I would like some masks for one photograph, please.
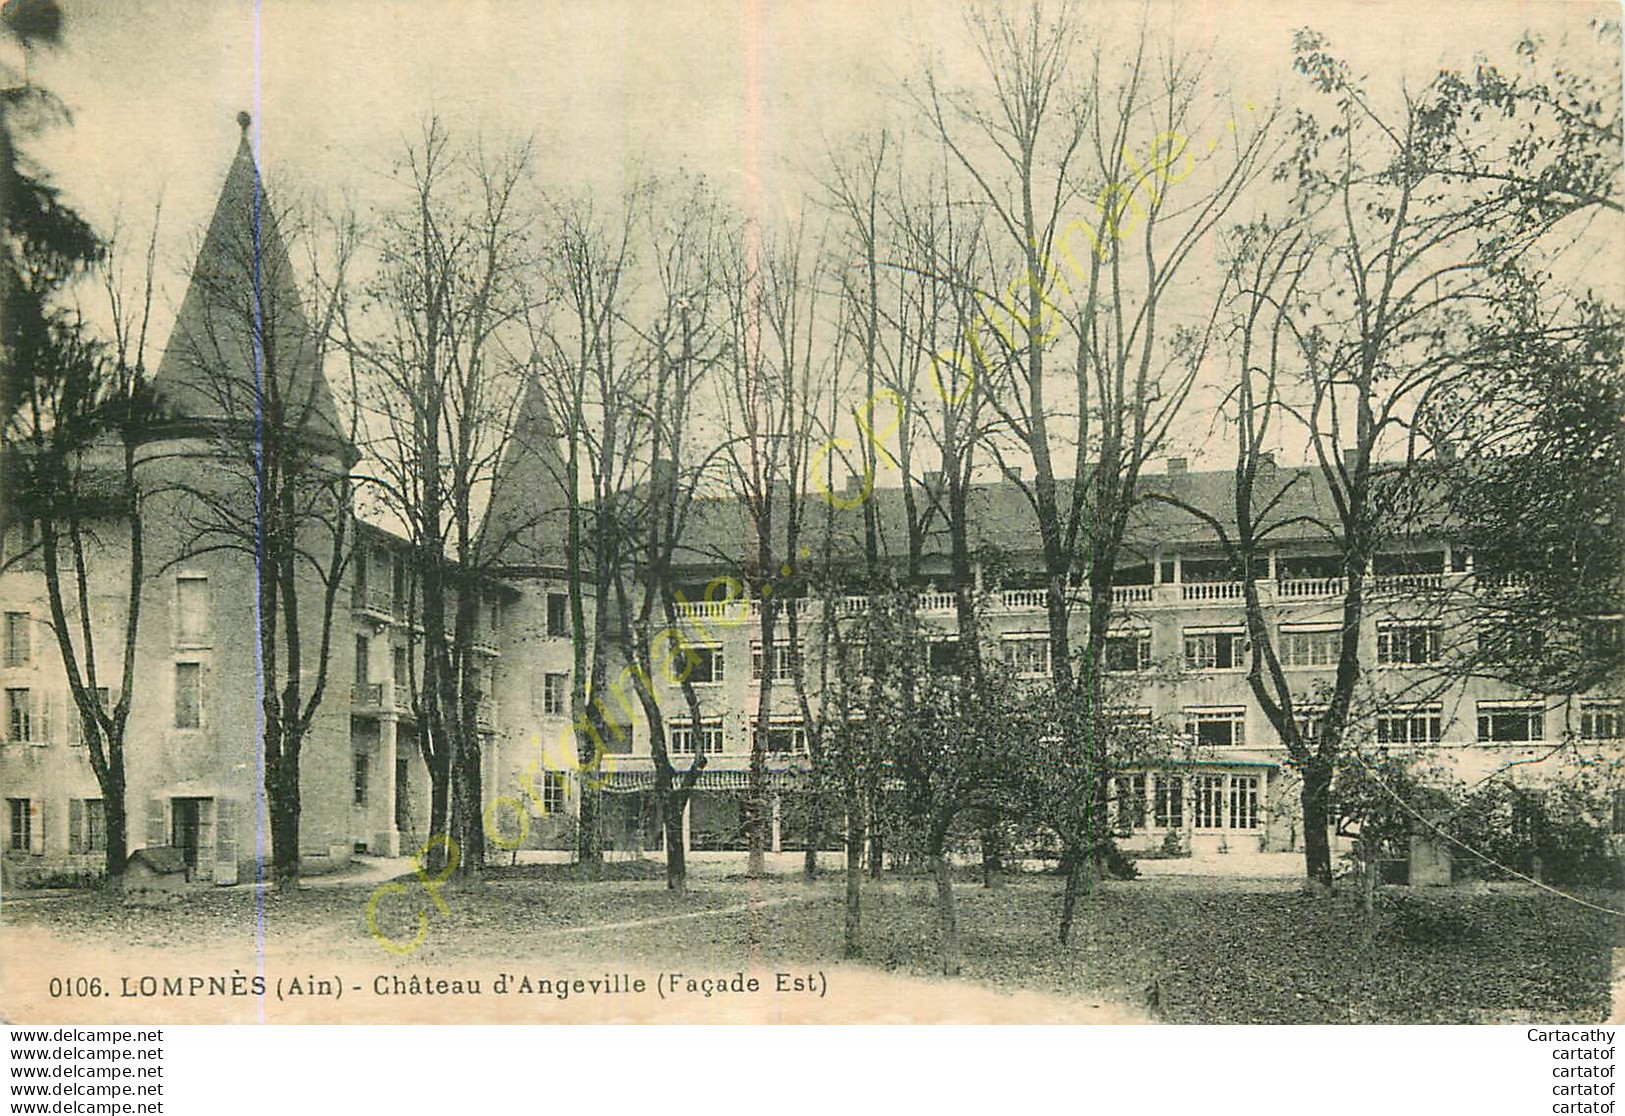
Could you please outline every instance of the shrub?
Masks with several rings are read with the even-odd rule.
[[[1421,897],[1415,894],[1402,893],[1386,896],[1383,903],[1385,919],[1384,936],[1417,944],[1432,945],[1458,944],[1478,940],[1483,930],[1477,921],[1461,903]]]

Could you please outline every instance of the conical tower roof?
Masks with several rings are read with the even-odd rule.
[[[288,253],[248,144],[248,114],[238,114],[243,133],[205,236],[173,329],[152,384],[168,416],[177,421],[216,424],[275,423],[288,432],[347,443],[332,396],[320,369],[318,347],[304,307]]]
[[[496,562],[504,566],[564,568],[569,544],[566,464],[560,451],[559,440],[542,388],[533,382],[527,385],[511,438],[499,464],[486,513],[483,531],[484,547]]]

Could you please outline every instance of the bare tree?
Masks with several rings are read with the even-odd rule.
[[[367,479],[387,510],[407,526],[423,633],[422,680],[412,687],[420,743],[431,781],[430,832],[449,836],[459,850],[458,872],[477,872],[484,862],[481,772],[483,729],[494,666],[478,649],[491,598],[499,591],[491,574],[521,523],[494,524],[483,516],[500,462],[513,437],[528,351],[515,358],[509,343],[524,340],[523,322],[531,307],[529,215],[519,195],[531,162],[527,144],[493,156],[482,147],[459,149],[439,120],[431,119],[400,165],[410,198],[385,220],[379,253],[383,263],[365,314],[345,323],[348,351],[368,381],[362,392],[375,432],[367,447],[375,467]]]
[[[146,583],[143,482],[137,467],[144,428],[156,418],[147,384],[144,357],[151,304],[158,213],[146,245],[142,286],[132,307],[116,230],[99,265],[102,287],[108,299],[112,333],[108,343],[93,339],[85,322],[59,314],[51,324],[43,358],[23,382],[7,435],[13,498],[36,521],[53,635],[67,676],[73,713],[103,797],[105,879],[114,882],[123,872],[127,855],[126,732],[135,679],[143,587]],[[123,564],[124,606],[113,616],[104,612],[94,571],[111,553]],[[102,684],[110,679],[99,645],[111,643],[118,660],[117,688]]]
[[[633,351],[636,336],[625,323],[638,286],[636,242],[647,187],[640,183],[627,190],[615,213],[603,218],[590,201],[558,201],[549,208],[554,230],[544,249],[547,313],[530,323],[538,374],[534,387],[542,391],[564,443],[562,488],[566,502],[566,576],[574,644],[571,706],[581,778],[577,858],[592,872],[602,860],[599,811],[607,737],[625,742],[629,730],[610,716],[604,703],[614,652],[615,626],[605,621],[636,537],[627,494],[635,480],[645,413],[627,402],[638,399],[639,366]]]
[[[1266,164],[1271,122],[1229,121],[1210,180],[1178,188],[1195,170],[1191,136],[1214,124],[1198,108],[1206,76],[1200,58],[1158,47],[1144,27],[1118,73],[1098,45],[1082,83],[1072,80],[1083,28],[1077,7],[1030,7],[1021,15],[978,9],[967,20],[988,86],[983,92],[945,90],[930,70],[916,100],[952,159],[970,179],[987,216],[989,267],[1010,267],[1016,274],[1001,296],[977,290],[982,327],[969,334],[974,368],[1003,424],[1004,450],[1032,463],[1031,481],[1009,472],[1033,509],[1048,581],[1050,668],[1081,782],[1062,791],[1048,820],[1062,838],[1067,883],[1059,936],[1069,939],[1076,899],[1110,842],[1105,813],[1110,770],[1108,717],[1089,715],[1103,707],[1102,663],[1120,554],[1145,464],[1163,449],[1189,395],[1209,339],[1210,309],[1181,309],[1199,248]],[[1088,635],[1081,655],[1074,655],[1070,626],[1073,583],[1087,580]],[[1093,198],[1093,220],[1067,213]],[[1064,345],[1073,348],[1070,368],[1052,359]]]
[[[1491,369],[1513,352],[1558,341],[1571,322],[1504,311],[1543,294],[1545,273],[1570,245],[1585,216],[1601,204],[1562,170],[1576,151],[1611,144],[1618,163],[1617,98],[1611,130],[1564,117],[1527,129],[1514,113],[1483,113],[1474,84],[1446,70],[1421,90],[1403,90],[1391,106],[1349,73],[1320,35],[1305,31],[1297,35],[1295,67],[1326,101],[1300,116],[1292,165],[1299,192],[1288,218],[1243,229],[1232,248],[1236,311],[1231,400],[1237,447],[1233,523],[1184,503],[1178,505],[1211,526],[1243,576],[1252,659],[1248,676],[1252,691],[1302,776],[1306,872],[1312,886],[1329,892],[1333,876],[1328,833],[1333,778],[1359,727],[1356,697],[1366,669],[1358,636],[1374,595],[1372,561],[1384,544],[1434,522],[1435,462],[1469,443]],[[1331,692],[1318,698],[1315,738],[1304,730],[1304,696],[1294,692],[1281,666],[1252,569],[1272,535],[1295,524],[1322,533],[1337,554],[1342,638]],[[1331,513],[1305,512],[1288,491],[1308,476],[1283,481],[1269,467],[1267,446],[1280,422],[1304,431]]]

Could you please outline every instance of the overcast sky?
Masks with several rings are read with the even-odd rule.
[[[476,129],[495,139],[534,136],[542,184],[559,190],[610,189],[638,169],[703,171],[733,203],[760,213],[793,206],[827,146],[883,120],[918,127],[897,90],[931,56],[950,72],[968,64],[959,5],[925,0],[841,0],[829,3],[538,2],[361,0],[265,0],[261,3],[62,0],[69,17],[63,50],[37,56],[32,74],[68,102],[75,121],[32,146],[72,203],[104,230],[121,207],[128,219],[144,219],[161,193],[164,203],[157,338],[161,346],[190,258],[238,140],[237,111],[253,112],[260,165],[270,174],[364,200],[426,113],[438,113],[460,134]],[[1312,24],[1360,71],[1424,80],[1442,64],[1463,62],[1480,48],[1501,54],[1527,26],[1555,36],[1599,13],[1618,17],[1618,6],[1574,3],[1187,4],[1155,8],[1152,15],[1192,48],[1211,44],[1236,96],[1268,103],[1288,83],[1291,29]],[[1089,27],[1131,28],[1143,9],[1125,4],[1096,9]]]

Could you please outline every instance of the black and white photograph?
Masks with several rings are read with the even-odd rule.
[[[1141,1024],[1230,1025],[1470,1024],[1519,1044],[1532,1111],[1612,1112],[1613,1040],[1625,1012],[1625,300],[1620,9],[1616,4],[1030,0],[783,3],[4,0],[0,18],[0,1019],[13,1026],[117,1027],[126,1044],[185,1024]],[[122,1107],[49,1110],[159,1112],[167,1084],[131,1053]],[[80,1032],[11,1030],[10,1112],[29,1088],[15,1068]],[[1257,1051],[1205,1087],[1269,1096]]]

